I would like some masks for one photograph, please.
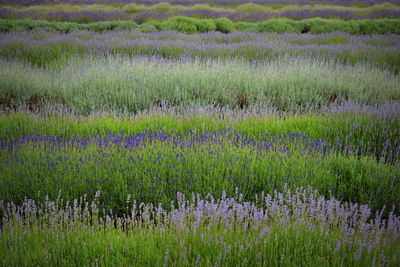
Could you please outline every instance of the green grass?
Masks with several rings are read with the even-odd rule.
[[[387,260],[392,260],[392,267],[396,264],[395,256],[398,251],[398,241],[376,247],[371,255],[365,256],[366,251],[360,260],[355,260],[357,249],[344,247],[338,253],[333,253],[337,244],[335,232],[328,234],[322,232],[309,230],[306,225],[296,225],[286,229],[278,226],[273,227],[271,232],[264,242],[258,242],[258,233],[227,233],[221,230],[207,233],[206,237],[214,241],[203,241],[201,236],[192,234],[184,235],[173,232],[162,233],[155,230],[146,230],[138,229],[133,235],[126,235],[120,230],[90,233],[90,229],[70,231],[60,230],[40,230],[27,232],[22,229],[15,229],[11,232],[5,232],[0,237],[0,248],[2,252],[2,264],[7,265],[29,266],[33,265],[40,266],[56,265],[71,266],[103,265],[138,266],[159,266],[164,265],[189,266],[209,266],[217,263],[221,266],[230,266],[240,263],[244,266],[334,266],[338,265],[355,266],[371,266],[375,264],[385,264],[379,256],[381,250],[387,256]],[[215,240],[225,239],[224,244],[219,244]]]
[[[169,134],[174,132],[182,136],[191,131],[195,131],[197,135],[203,135],[207,132],[217,132],[232,128],[248,137],[260,138],[266,133],[273,134],[303,133],[315,139],[323,139],[332,145],[338,142],[343,143],[354,148],[358,147],[360,155],[373,155],[379,160],[382,156],[385,142],[388,141],[394,148],[400,144],[400,122],[394,113],[389,116],[390,106],[385,116],[385,108],[380,112],[371,111],[367,112],[355,106],[355,110],[329,114],[315,114],[288,116],[284,116],[272,113],[265,115],[263,113],[248,115],[238,110],[220,111],[211,107],[203,111],[194,109],[194,112],[176,111],[165,112],[157,111],[141,113],[136,115],[122,114],[108,114],[98,115],[94,114],[88,118],[65,115],[55,110],[51,110],[39,116],[23,112],[13,113],[5,113],[0,116],[0,139],[4,141],[11,141],[26,135],[35,134],[48,135],[65,138],[99,136],[104,138],[109,134],[119,134],[123,132],[127,135],[135,135],[145,131],[156,132],[161,130]]]

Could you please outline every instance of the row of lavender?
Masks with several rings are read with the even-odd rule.
[[[385,220],[381,212],[373,213],[367,205],[352,204],[321,196],[314,190],[299,188],[295,190],[276,191],[272,194],[262,193],[256,196],[257,202],[246,202],[236,188],[234,197],[227,197],[225,190],[221,197],[216,199],[210,193],[204,198],[199,195],[186,196],[178,192],[176,202],[171,202],[169,207],[136,202],[129,194],[125,200],[125,216],[118,216],[110,211],[106,212],[99,202],[100,191],[96,191],[95,197],[91,202],[86,195],[67,203],[59,196],[55,202],[47,198],[42,203],[27,199],[19,205],[0,201],[0,209],[2,216],[0,238],[0,247],[3,251],[3,264],[29,265],[34,263],[49,264],[56,264],[75,256],[80,264],[119,263],[147,265],[187,265],[206,266],[212,264],[227,266],[240,262],[242,266],[272,266],[278,264],[297,264],[318,265],[323,263],[370,266],[381,265],[394,266],[399,263],[400,217],[391,211]],[[32,252],[39,246],[45,255],[28,253],[23,257],[25,243],[32,244],[27,251]],[[125,252],[123,257],[117,257],[121,251]],[[146,247],[151,256],[146,258],[146,251]],[[79,249],[72,249],[75,244]],[[31,240],[36,240],[34,246]]]
[[[68,35],[59,35],[52,32],[33,32],[35,33],[18,32],[1,35],[1,41],[2,47],[16,43],[22,43],[26,45],[40,41],[42,45],[58,41],[66,41],[79,42],[79,45],[83,46],[87,43],[86,47],[94,47],[93,50],[100,50],[98,43],[105,43],[104,47],[110,47],[113,42],[122,46],[129,41],[144,42],[157,41],[158,45],[163,45],[163,41],[167,41],[172,45],[183,45],[202,46],[207,45],[211,47],[221,45],[244,45],[257,47],[262,45],[273,44],[272,48],[276,50],[283,45],[289,50],[294,50],[298,47],[306,46],[307,50],[318,47],[321,49],[331,49],[336,48],[335,45],[343,45],[342,49],[351,48],[344,45],[351,46],[352,50],[360,49],[372,46],[376,49],[387,47],[399,50],[399,35],[372,35],[356,36],[340,32],[317,35],[303,35],[291,33],[281,34],[262,34],[235,32],[228,34],[222,34],[218,32],[213,32],[189,35],[172,31],[148,33],[124,31],[120,32],[111,32],[103,34],[93,33],[83,31],[73,32]],[[219,47],[230,50],[231,47]],[[151,45],[149,42],[145,45]]]
[[[122,212],[124,208],[124,196],[130,194],[139,201],[168,204],[175,196],[176,190],[187,194],[195,192],[203,195],[210,192],[218,195],[224,189],[231,195],[237,186],[247,193],[246,200],[253,201],[253,194],[263,191],[268,192],[286,187],[291,189],[311,185],[325,195],[331,194],[341,200],[368,204],[375,211],[385,206],[398,210],[400,191],[398,161],[400,157],[399,139],[387,140],[383,144],[368,142],[370,146],[383,147],[378,158],[368,156],[361,147],[352,145],[348,135],[342,140],[338,138],[333,140],[315,139],[300,133],[278,134],[259,133],[260,137],[250,137],[232,130],[224,129],[223,131],[198,133],[190,131],[185,134],[146,131],[128,137],[123,134],[110,134],[106,137],[96,136],[84,138],[77,136],[64,137],[35,135],[26,135],[8,142],[3,142],[0,148],[0,165],[3,171],[0,175],[0,195],[2,200],[20,203],[27,197],[37,199],[44,199],[36,193],[44,192],[54,199],[61,189],[64,198],[69,200],[83,194],[91,194],[99,188],[105,193],[101,203],[117,212]]]
[[[60,35],[56,33],[42,32],[34,32],[30,33],[20,32],[5,34],[0,34],[0,56],[7,58],[18,58],[36,65],[46,65],[55,60],[88,53],[100,55],[109,54],[120,54],[132,56],[139,55],[159,56],[167,58],[195,57],[204,58],[227,58],[238,57],[243,59],[260,61],[271,60],[289,55],[334,60],[340,62],[353,64],[362,62],[397,72],[400,68],[399,55],[399,35],[377,35],[355,36],[343,33],[333,33],[316,35],[284,34],[263,34],[234,32],[229,34],[224,34],[216,32],[191,35],[168,31],[149,33],[143,33],[139,31],[112,32],[99,34],[82,31],[78,31],[65,35]]]
[[[228,18],[233,21],[247,21],[251,22],[262,21],[272,18],[286,18],[298,20],[317,17],[324,18],[331,18],[349,20],[354,19],[358,20],[365,19],[388,18],[400,18],[400,10],[393,10],[385,9],[372,12],[366,15],[359,15],[351,11],[327,10],[305,10],[268,13],[266,12],[255,12],[251,13],[207,10],[189,10],[174,12],[158,12],[152,11],[148,12],[144,11],[136,13],[132,13],[123,10],[103,11],[89,11],[67,12],[63,11],[53,12],[41,12],[29,10],[21,11],[17,9],[7,8],[0,8],[0,18],[7,19],[36,19],[54,21],[66,21],[84,23],[113,20],[131,20],[137,23],[142,23],[154,20],[163,20],[177,16],[184,16],[200,18],[219,18],[223,17]]]

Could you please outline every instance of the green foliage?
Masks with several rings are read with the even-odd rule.
[[[244,22],[236,22],[235,21],[234,26],[237,31],[248,32],[259,32],[258,28],[257,27],[254,23]]]
[[[113,21],[97,22],[85,24],[82,24],[70,22],[53,22],[37,20],[31,20],[25,19],[23,20],[0,20],[0,32],[28,31],[43,29],[47,31],[65,33],[69,33],[73,31],[80,30],[86,30],[95,32],[99,32],[125,30],[135,30],[138,26],[135,22],[129,21]]]
[[[0,108],[7,110],[0,113],[0,246],[2,265],[78,266],[117,265],[152,266],[166,265],[189,266],[234,266],[238,264],[253,266],[331,266],[395,265],[398,261],[399,241],[393,229],[384,233],[376,219],[369,230],[355,224],[345,228],[342,221],[325,220],[312,215],[313,211],[296,221],[290,216],[289,223],[266,213],[265,222],[257,226],[245,217],[230,227],[222,227],[221,223],[205,217],[200,226],[189,217],[186,226],[173,228],[173,214],[150,212],[139,205],[138,213],[132,212],[132,218],[116,219],[115,215],[129,215],[128,208],[132,199],[172,209],[171,201],[176,201],[178,191],[193,199],[210,193],[217,197],[226,192],[229,197],[241,191],[246,205],[261,206],[259,194],[311,186],[318,190],[317,194],[359,204],[368,204],[374,214],[386,205],[385,220],[392,206],[396,215],[400,210],[400,169],[399,165],[400,119],[398,115],[400,54],[395,38],[379,35],[360,38],[347,35],[400,33],[400,19],[382,19],[349,21],[316,18],[303,20],[273,19],[260,22],[233,22],[226,18],[206,19],[178,16],[162,21],[148,21],[140,25],[130,21],[108,21],[92,23],[89,17],[83,15],[73,23],[35,20],[0,20],[0,33],[32,31],[31,33],[1,34],[1,38],[18,37],[0,43]],[[72,10],[124,9],[133,12],[145,11],[172,12],[191,9],[213,9],[217,4],[188,7],[163,3],[156,5],[33,6],[29,8],[53,12],[61,8]],[[36,215],[25,212],[14,220],[5,216],[4,201],[20,204],[27,198],[44,201],[57,198],[56,204],[35,203],[47,211]],[[218,6],[218,10],[242,10],[249,11],[283,9],[283,5],[249,5],[243,6]],[[112,140],[117,135],[131,136],[144,133],[137,146],[126,146]],[[161,30],[171,30],[189,34],[217,31],[224,33],[237,31],[272,34],[220,34],[188,35],[176,33],[149,34]],[[59,210],[59,206],[83,195],[80,202],[61,216],[47,216]],[[52,141],[19,143],[16,139],[30,134],[49,136]],[[77,140],[57,146],[58,138],[87,138],[86,143],[79,146]],[[104,36],[111,36],[112,43],[93,49],[88,45],[104,40]],[[96,204],[82,208],[98,189],[102,192]],[[338,104],[349,105],[348,111],[324,111]],[[215,132],[220,133],[216,140],[196,142]],[[161,133],[173,135],[172,139],[155,140],[154,135]],[[98,220],[97,203],[103,213],[109,213],[110,218]],[[383,9],[383,5],[355,11],[365,13]],[[134,39],[149,40],[130,46],[125,44]],[[110,136],[109,143],[90,142]],[[194,44],[216,44],[207,50]],[[260,46],[244,43],[248,40],[259,40]],[[288,11],[303,8],[294,5],[285,7]],[[138,30],[101,35],[95,33]],[[67,216],[75,216],[72,223],[66,223]],[[234,44],[235,49],[226,49],[224,44]],[[153,225],[145,222],[150,218],[157,220]],[[336,32],[345,32],[316,36],[308,35]],[[161,46],[154,45],[157,40],[165,40]],[[12,203],[6,211],[16,212]],[[327,49],[332,44],[344,49]],[[269,230],[260,238],[260,230]],[[293,141],[290,136],[304,137]],[[30,110],[15,113],[11,110]],[[375,230],[376,236],[367,236]]]
[[[350,31],[349,25],[350,24],[346,22],[341,20],[327,20],[319,18],[315,18],[311,19],[303,20],[304,24],[311,26],[310,27],[310,33],[313,34],[318,34],[337,31],[348,32]]]
[[[215,19],[215,22],[217,31],[219,31],[223,33],[227,33],[231,32],[235,30],[234,25],[228,18],[217,18],[219,19]]]
[[[359,34],[378,34],[383,32],[381,31],[385,31],[389,33],[400,34],[400,26],[399,21],[387,19],[381,19],[377,20],[368,20],[352,21],[352,23],[358,25],[359,29]]]
[[[196,144],[192,146],[176,146],[171,142],[149,141],[137,147],[125,148],[123,144],[102,146],[88,145],[84,148],[69,143],[58,148],[50,143],[38,144],[32,143],[10,150],[2,150],[0,154],[0,199],[9,202],[21,203],[25,197],[38,199],[37,192],[45,192],[52,198],[56,198],[60,189],[66,201],[99,190],[104,193],[103,204],[117,212],[123,209],[126,195],[131,194],[132,198],[142,202],[168,205],[171,200],[175,200],[177,190],[187,195],[194,191],[204,197],[208,192],[219,196],[224,189],[229,195],[233,195],[237,187],[246,192],[245,201],[255,201],[254,195],[263,192],[272,194],[274,190],[284,191],[285,186],[291,190],[300,187],[312,186],[325,196],[331,194],[340,200],[368,204],[374,211],[378,210],[384,205],[391,207],[400,201],[400,181],[392,178],[400,176],[400,168],[378,163],[373,158],[337,154],[333,152],[321,152],[308,148],[300,140],[292,142],[273,136],[274,149],[255,150],[245,146],[236,145],[224,137],[219,137],[221,144],[213,143]],[[285,146],[289,149],[289,153],[281,152]]]
[[[215,31],[216,29],[216,25],[215,25],[213,20],[211,19],[207,19],[203,20],[194,18],[179,16],[163,21],[160,25],[160,29],[163,30],[174,30],[185,33],[196,33],[210,31]]]
[[[158,31],[156,27],[152,25],[148,24],[143,24],[139,25],[138,29],[142,32],[147,33],[155,32]]]
[[[271,19],[263,22],[258,23],[256,27],[257,27],[257,32],[273,32],[280,33],[291,32],[295,32],[295,29],[292,24],[290,20],[286,19]]]

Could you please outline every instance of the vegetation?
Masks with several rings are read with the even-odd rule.
[[[45,5],[48,0],[35,0],[38,6],[2,6],[0,12],[0,79],[0,265],[9,266],[97,265],[180,266],[398,266],[400,262],[400,72],[399,11],[397,4],[359,5],[347,0],[348,6],[320,5],[274,5],[268,0],[259,0],[266,5],[221,5],[235,0],[221,0],[219,5],[204,4],[192,6],[161,3],[151,6],[118,2],[92,5]]]
[[[238,191],[232,199],[223,194],[219,200],[209,195],[205,200],[194,194],[192,200],[186,200],[184,196],[178,193],[178,202],[171,203],[171,211],[166,211],[162,205],[154,206],[143,203],[132,202],[129,195],[125,202],[127,214],[123,217],[103,215],[97,199],[101,194],[96,191],[96,198],[89,203],[85,196],[73,201],[73,205],[66,203],[60,198],[55,201],[34,202],[27,199],[22,206],[9,205],[1,207],[7,218],[2,220],[5,231],[0,237],[0,247],[3,252],[2,262],[6,264],[32,265],[64,264],[83,265],[95,264],[180,265],[208,266],[214,264],[229,266],[239,262],[243,265],[274,266],[278,264],[293,265],[319,265],[323,264],[370,265],[378,264],[396,265],[399,248],[399,240],[393,237],[399,230],[399,218],[391,213],[387,224],[382,220],[382,216],[378,212],[371,220],[368,206],[360,206],[331,199],[318,198],[313,190],[298,189],[293,193],[287,191],[271,195],[261,194],[259,198],[260,208],[242,200]]]
[[[54,103],[63,104],[79,114],[86,114],[98,110],[110,110],[136,112],[145,110],[157,105],[165,104],[171,106],[211,105],[242,108],[261,106],[271,106],[281,111],[293,112],[305,110],[317,110],[330,103],[341,103],[349,100],[361,104],[383,104],[400,98],[398,75],[363,65],[343,66],[316,60],[284,59],[274,62],[263,62],[252,64],[238,60],[220,62],[215,60],[203,61],[189,59],[174,61],[157,58],[139,58],[127,59],[119,57],[109,57],[73,62],[59,70],[40,69],[13,62],[2,61],[1,65],[5,67],[0,72],[0,91],[3,98],[3,103],[9,106],[26,104],[39,106]]]

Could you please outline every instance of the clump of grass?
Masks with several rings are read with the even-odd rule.
[[[84,58],[88,54],[100,56],[111,54],[130,57],[141,56],[157,56],[172,59],[179,59],[183,57],[202,59],[226,59],[239,58],[250,62],[269,61],[274,61],[281,57],[294,57],[317,58],[322,61],[336,61],[343,64],[367,63],[377,67],[398,73],[400,66],[399,42],[397,35],[384,35],[352,36],[348,34],[338,32],[318,35],[286,34],[235,33],[207,33],[190,35],[167,31],[151,33],[156,30],[154,26],[145,24],[138,27],[140,31],[114,32],[99,34],[91,32],[77,32],[62,35],[43,31],[6,34],[0,34],[0,56],[7,59],[19,59],[36,66],[57,67],[67,64],[72,57]]]
[[[178,107],[153,107],[151,111],[146,111],[136,114],[127,113],[103,112],[90,114],[89,117],[72,114],[62,106],[58,108],[45,106],[41,109],[33,109],[40,114],[21,112],[11,112],[3,113],[0,117],[0,139],[4,142],[10,142],[14,139],[33,134],[48,135],[61,138],[86,137],[97,135],[104,138],[110,134],[119,134],[123,132],[127,135],[135,135],[147,130],[151,132],[164,131],[168,134],[176,133],[182,136],[193,130],[197,135],[204,135],[208,132],[220,132],[231,128],[247,137],[262,138],[265,133],[274,134],[286,134],[296,132],[303,133],[315,139],[323,139],[332,146],[340,143],[344,145],[340,151],[344,151],[345,147],[349,148],[361,155],[375,156],[377,160],[385,159],[396,162],[396,156],[385,152],[389,147],[395,148],[400,145],[400,134],[399,105],[395,103],[376,107],[363,106],[347,103],[342,106],[331,106],[321,113],[299,114],[295,115],[280,113],[275,110],[267,108],[247,110],[219,108],[211,106],[203,107],[192,107],[188,109],[182,109]]]

